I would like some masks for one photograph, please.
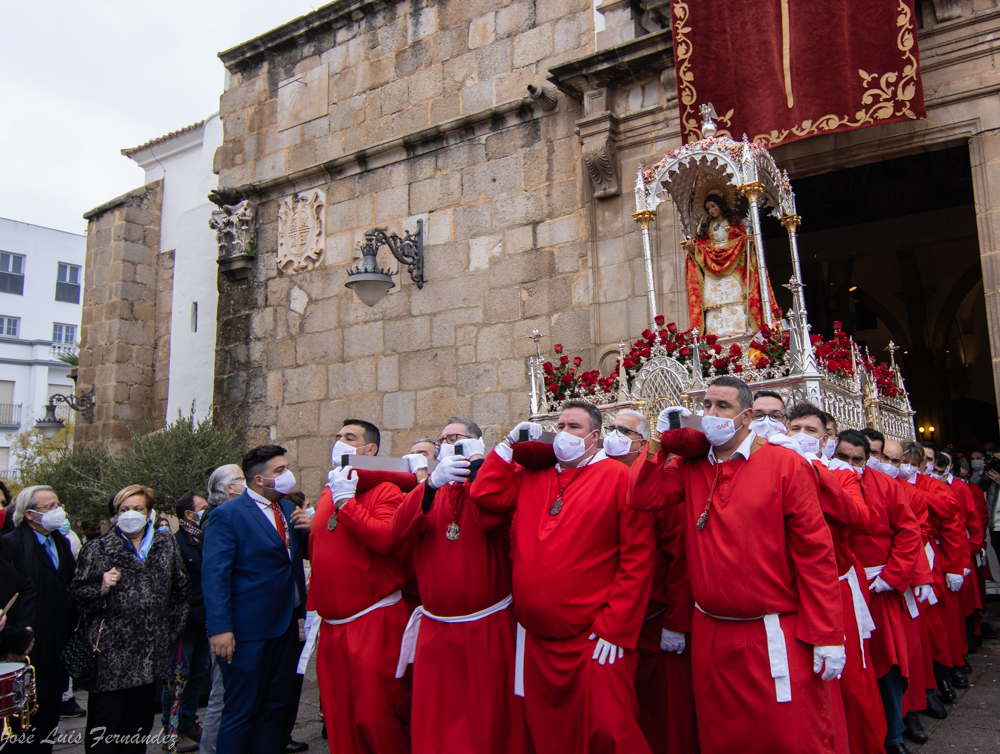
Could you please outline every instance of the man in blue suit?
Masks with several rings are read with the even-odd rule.
[[[247,488],[243,494],[216,508],[206,522],[202,553],[202,585],[211,651],[221,660],[225,687],[224,709],[218,737],[217,754],[274,754],[281,750],[282,708],[291,688],[296,665],[298,630],[294,609],[305,604],[306,592],[302,559],[307,553],[311,515],[283,499],[297,483],[286,461],[284,447],[267,444],[249,451],[241,461]]]

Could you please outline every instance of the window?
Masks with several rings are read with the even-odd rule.
[[[80,304],[80,285],[79,283],[81,267],[63,263],[59,263],[55,299],[57,301],[66,302],[76,304]]]
[[[76,326],[68,324],[54,323],[53,328],[53,340],[55,343],[72,344],[76,342]]]
[[[12,337],[17,338],[19,333],[19,325],[20,319],[15,317],[0,316],[0,336]]]
[[[6,252],[0,252],[0,292],[23,295],[25,256]]]

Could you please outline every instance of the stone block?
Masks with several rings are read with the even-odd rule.
[[[441,95],[443,90],[443,71],[440,65],[414,73],[408,80],[409,103],[418,103]]]
[[[573,278],[568,276],[563,276],[556,278],[550,278],[523,286],[523,294],[524,316],[531,317],[563,311],[572,307],[573,302],[572,287]]]
[[[537,82],[538,76],[533,65],[515,70],[515,71],[497,76],[495,80],[495,94],[497,102],[501,103],[519,99],[526,95],[528,85]]]
[[[408,195],[410,186],[400,185],[378,193],[376,200],[376,223],[383,224],[388,220],[398,218],[406,215],[409,202]]]
[[[377,354],[383,352],[383,323],[378,321],[355,325],[344,328],[344,358],[355,358],[361,356]]]
[[[486,198],[492,198],[513,192],[518,186],[519,180],[519,160],[516,154],[505,158],[492,160],[479,166],[467,168],[462,171],[462,194],[465,202],[474,202]]]
[[[587,43],[589,35],[591,21],[589,17],[592,12],[588,10],[559,18],[556,22],[553,34],[553,52],[558,54],[577,50]]]
[[[430,112],[429,103],[424,102],[413,106],[391,117],[391,132],[394,137],[403,137],[426,128],[430,126]]]
[[[338,330],[300,335],[295,339],[296,355],[296,361],[298,365],[324,363],[341,359],[343,354],[342,333]]]
[[[454,214],[452,209],[436,210],[430,212],[426,226],[427,230],[427,245],[439,245],[451,243],[454,233]]]
[[[497,10],[495,24],[497,36],[504,37],[524,31],[531,27],[534,3],[518,2]]]
[[[513,65],[515,69],[530,65],[552,54],[553,50],[553,24],[549,23],[542,25],[536,26],[514,37],[513,54]]]
[[[511,418],[508,409],[508,403],[507,394],[481,394],[472,396],[472,419],[481,425],[510,423]]]
[[[437,153],[436,164],[438,171],[455,171],[473,165],[477,165],[486,161],[485,143],[477,142],[464,142]]]
[[[587,257],[587,242],[577,242],[579,243],[567,244],[562,245],[556,249],[556,272],[561,274],[578,272],[580,268],[580,260]]]
[[[547,221],[539,224],[536,230],[537,247],[542,247],[575,241],[580,238],[580,218],[574,214],[564,217]]]
[[[529,121],[488,136],[485,141],[486,157],[490,160],[498,160],[517,154],[520,150],[537,145],[541,139],[539,121]],[[522,92],[519,96],[523,96]]]
[[[399,387],[398,356],[394,355],[389,356],[383,355],[379,360],[377,366],[377,391],[383,393],[398,391]]]
[[[285,405],[278,409],[277,434],[276,440],[280,441],[286,438],[292,438],[314,436],[318,433],[319,423],[319,403],[315,401],[293,405]]]
[[[291,404],[320,400],[326,397],[327,387],[327,369],[321,365],[308,365],[287,369],[283,372],[284,386],[284,404]]]
[[[427,434],[439,437],[436,433],[443,426],[443,422],[455,415],[464,416],[468,414],[471,408],[471,398],[465,395],[460,395],[454,387],[446,387],[417,391],[416,396],[416,418],[419,425],[435,428]]]
[[[399,377],[400,387],[404,390],[411,390],[451,385],[455,384],[456,375],[455,366],[455,354],[454,349],[448,348],[438,349],[400,354],[399,363]]]
[[[343,372],[342,394],[347,395],[361,394],[375,391],[377,387],[375,357],[365,357],[344,363]]]
[[[520,226],[540,222],[546,219],[547,215],[543,207],[542,198],[537,191],[527,191],[514,193],[497,197],[493,202],[493,228],[502,229],[513,226]]]
[[[497,383],[497,370],[495,362],[459,366],[457,373],[457,386],[459,394],[474,395],[495,391]]]
[[[481,309],[475,308],[463,308],[447,311],[433,316],[431,323],[431,346],[436,348],[456,345],[455,328],[464,324],[480,322],[482,317]]]
[[[328,438],[332,438],[342,428],[344,420],[348,418],[348,402],[344,400],[328,400],[320,403],[319,424],[319,433],[321,437]]]
[[[402,353],[427,349],[430,345],[430,316],[417,316],[385,321],[383,325],[383,335],[384,349],[389,352]]]
[[[283,378],[281,372],[268,372],[266,386],[266,397],[267,405],[275,407],[281,407],[283,400]]]
[[[560,341],[551,338],[548,317],[539,317],[534,319],[523,319],[514,323],[514,335],[513,340],[516,357],[536,356],[536,346],[530,337],[536,328],[543,337],[540,346],[542,353],[550,352],[553,344]]]
[[[457,118],[461,115],[461,102],[457,97],[446,95],[431,101],[430,122],[432,126]]]
[[[518,320],[521,316],[521,293],[520,288],[515,287],[504,289],[492,289],[487,292],[483,307],[484,320],[491,323]]]
[[[439,281],[448,280],[464,276],[469,265],[469,242],[464,241],[453,244],[441,244],[426,252],[424,272],[425,279]]]
[[[480,80],[485,81],[509,73],[511,69],[511,41],[504,39],[496,41],[479,51],[477,55],[477,75]]]
[[[499,389],[502,391],[512,390],[527,391],[529,388],[528,376],[526,362],[522,359],[509,359],[499,363],[498,368],[498,377]]]
[[[273,154],[258,161],[255,165],[255,179],[259,181],[263,181],[282,176],[286,173],[285,162],[285,152]]]
[[[462,199],[462,177],[459,171],[450,174],[446,174],[412,184],[412,189],[409,193],[409,214],[417,214],[435,211],[442,207],[459,203]],[[406,204],[399,208],[404,209]]]
[[[317,152],[315,142],[310,142],[291,149],[288,154],[288,168],[289,172],[294,173],[305,169],[317,163]]]
[[[378,95],[378,99],[380,106],[380,111],[382,115],[389,115],[401,111],[410,104],[407,79],[396,79],[388,83],[379,90]]]
[[[415,415],[415,393],[411,391],[396,392],[384,394],[382,398],[382,429],[401,429],[408,428],[414,425]]]
[[[424,285],[423,289],[412,292],[410,304],[412,315],[431,314],[439,312],[442,307],[442,301],[447,301],[450,308],[480,307],[484,293],[487,287],[487,276],[483,274],[469,274],[462,278],[461,285],[457,285],[451,281],[429,282]],[[381,349],[381,339],[378,347]]]
[[[495,12],[490,12],[473,20],[469,25],[468,46],[470,50],[484,47],[492,43],[495,38]]]
[[[468,271],[487,270],[492,261],[500,256],[503,250],[502,235],[498,234],[474,238],[469,241],[469,256]]]
[[[494,263],[490,271],[490,280],[492,289],[504,288],[540,279],[550,274],[554,255],[549,252],[539,252],[530,254],[522,254],[501,259]]]
[[[355,87],[355,92],[359,93],[376,89],[385,85],[393,79],[394,73],[393,57],[387,55],[375,60],[363,62],[358,66]]]
[[[437,32],[438,28],[437,10],[437,6],[427,6],[411,12],[407,17],[407,40],[410,45],[419,40],[429,37]]]
[[[470,115],[488,109],[494,105],[493,80],[489,80],[468,86],[461,91],[462,109],[463,114]]]
[[[476,357],[478,362],[484,362],[513,357],[514,353],[512,339],[512,328],[509,323],[480,327],[477,337],[476,348]]]

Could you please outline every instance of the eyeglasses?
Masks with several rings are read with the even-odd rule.
[[[760,420],[766,417],[778,422],[783,422],[786,416],[787,415],[780,411],[774,411],[769,413],[765,413],[762,411],[754,411],[752,415],[753,420]]]
[[[472,439],[471,437],[463,434],[455,433],[446,435],[441,438],[435,443],[435,447],[440,448],[441,444],[445,443],[450,444],[455,444],[461,439]]]
[[[34,509],[36,513],[43,514],[61,508],[61,503],[57,502],[46,507],[37,507]]]
[[[636,431],[620,425],[612,425],[608,428],[610,433],[616,431],[626,436],[638,439],[642,439],[642,435]]]

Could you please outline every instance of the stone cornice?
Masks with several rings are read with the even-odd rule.
[[[584,92],[602,87],[615,87],[648,79],[651,74],[674,66],[671,31],[666,29],[550,68],[548,79],[561,90],[577,99],[582,99]]]

